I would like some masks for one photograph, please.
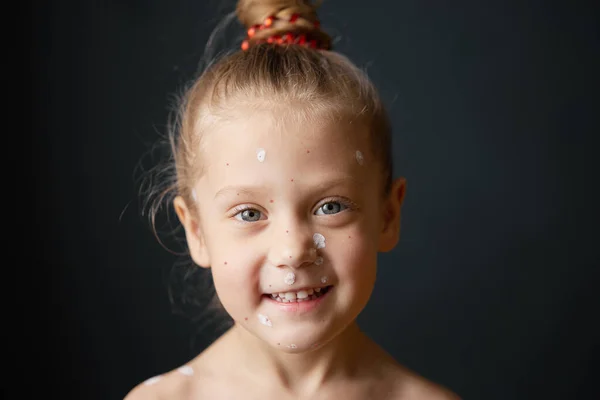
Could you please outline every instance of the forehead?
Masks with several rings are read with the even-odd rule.
[[[308,183],[329,178],[349,177],[358,182],[368,181],[376,171],[371,156],[368,131],[365,126],[347,121],[336,123],[296,123],[292,119],[274,118],[270,112],[257,112],[225,122],[207,133],[202,142],[202,162],[205,167],[205,177],[211,186],[217,187],[235,183],[277,184],[289,179],[294,179],[298,182],[304,181]]]

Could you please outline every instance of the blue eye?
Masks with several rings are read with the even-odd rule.
[[[339,202],[335,201],[331,202],[328,202],[324,204],[317,210],[316,215],[329,215],[336,214],[346,209],[348,207],[343,204]]]
[[[261,219],[261,215],[260,211],[253,209],[245,209],[234,216],[236,219],[241,220],[245,222],[255,222],[260,220]]]

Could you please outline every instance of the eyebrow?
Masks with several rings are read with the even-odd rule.
[[[214,198],[215,200],[221,197],[225,197],[231,193],[249,195],[260,193],[263,194],[267,192],[267,189],[263,186],[240,186],[230,185],[232,186],[227,186],[221,189],[216,193]],[[328,180],[317,185],[313,188],[315,192],[321,192],[328,189],[349,184],[356,183],[357,181],[353,176],[346,176],[345,177]]]

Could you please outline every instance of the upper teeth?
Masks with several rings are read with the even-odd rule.
[[[290,301],[307,299],[310,296],[316,295],[318,293],[323,289],[320,288],[311,288],[309,289],[305,289],[293,292],[292,291],[288,292],[276,293],[271,294],[272,298],[285,301]]]

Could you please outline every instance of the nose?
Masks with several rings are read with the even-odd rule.
[[[296,227],[289,227],[278,232],[273,235],[272,244],[269,256],[271,264],[279,267],[290,267],[295,269],[310,265],[315,262],[317,255],[317,250],[312,237],[312,234],[308,228],[297,225]]]

